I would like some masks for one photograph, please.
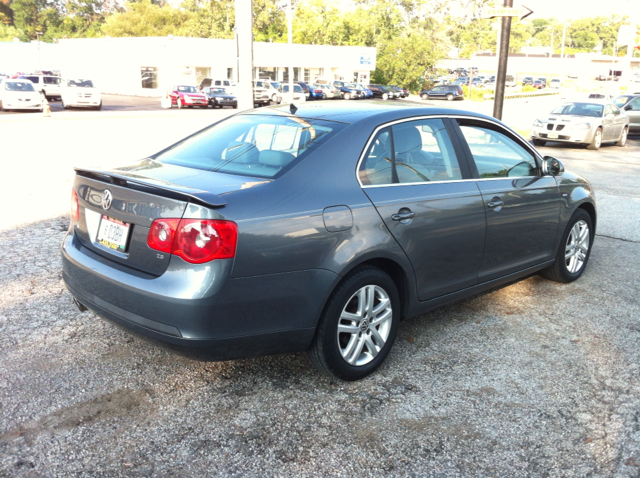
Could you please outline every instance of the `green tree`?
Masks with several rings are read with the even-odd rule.
[[[125,4],[125,11],[116,13],[108,17],[102,29],[105,35],[116,37],[166,36],[170,34],[179,35],[183,26],[193,19],[194,14],[188,11],[167,6],[162,7],[152,3],[148,0],[143,0],[138,2]]]
[[[6,24],[0,23],[0,42],[9,42],[16,38],[20,38],[24,34],[16,28],[10,25]]]
[[[51,0],[14,0],[11,6],[14,18],[14,25],[22,32],[21,39],[27,41],[38,38],[37,32],[41,32],[44,41],[50,41],[53,39],[47,33],[50,28],[54,28],[60,24],[61,20],[59,10],[59,6]]]

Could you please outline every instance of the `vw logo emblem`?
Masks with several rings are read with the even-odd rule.
[[[109,210],[112,204],[112,198],[113,200],[112,194],[109,190],[105,190],[103,196],[102,202],[102,206],[105,210]]]

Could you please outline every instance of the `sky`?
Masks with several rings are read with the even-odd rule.
[[[636,22],[640,23],[640,0],[514,0],[514,6],[520,6],[524,5],[535,12],[527,19],[555,17],[561,20],[566,20],[584,17],[607,16],[614,14],[627,15],[631,17],[635,17]],[[503,4],[503,0],[497,0],[497,2]]]

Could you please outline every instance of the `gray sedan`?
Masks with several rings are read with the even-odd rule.
[[[614,143],[619,146],[625,146],[629,129],[629,117],[625,114],[615,104],[593,101],[571,102],[563,103],[552,111],[548,118],[541,118],[534,121],[530,134],[533,143],[538,146],[543,146],[548,141],[573,143],[586,145],[589,149],[598,150],[603,143]]]
[[[539,273],[556,282],[578,280],[587,265],[597,222],[594,194],[589,181],[567,172],[556,158],[543,157],[515,132],[493,118],[459,110],[340,102],[330,104],[269,107],[233,115],[138,163],[114,169],[76,169],[71,201],[71,225],[62,245],[63,278],[78,307],[91,310],[128,330],[197,358],[218,360],[306,350],[313,365],[343,380],[359,380],[377,369],[391,350],[400,321],[451,302]]]

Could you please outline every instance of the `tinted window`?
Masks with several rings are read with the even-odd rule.
[[[585,103],[569,103],[560,106],[553,110],[551,114],[566,115],[589,116],[596,117],[601,117],[603,113],[604,106],[599,104]]]
[[[57,77],[43,77],[43,80],[44,84],[57,85],[59,85],[61,82],[61,78]]]
[[[359,176],[363,185],[379,185],[397,183],[412,183],[457,180],[462,179],[458,161],[444,124],[441,119],[428,119],[403,123],[382,129],[376,135],[370,145],[359,169]],[[395,160],[395,171],[392,167]],[[391,134],[393,134],[393,149]]]
[[[280,116],[242,115],[232,117],[184,140],[156,157],[157,161],[205,170],[267,178],[273,178],[278,176],[296,162],[314,150],[335,132],[344,126],[340,123],[299,118],[292,119]]]
[[[461,129],[471,151],[480,178],[537,176],[537,168],[534,156],[507,136],[497,131],[483,127],[472,125],[461,125]]]
[[[9,82],[5,82],[5,89],[9,91],[35,91],[32,83],[28,82],[18,82],[13,81]]]
[[[40,81],[40,77],[36,76],[25,76],[24,78],[29,80],[35,84],[39,83]]]
[[[628,106],[629,106],[631,110],[640,110],[640,98],[637,98],[629,102]]]

